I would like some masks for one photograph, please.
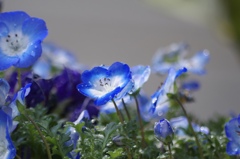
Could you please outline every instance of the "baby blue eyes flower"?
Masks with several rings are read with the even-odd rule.
[[[86,96],[87,96],[94,99],[96,105],[101,105],[105,104],[109,101],[115,99],[117,100],[123,98],[132,88],[133,87],[131,74],[129,66],[125,64],[119,62],[115,62],[109,67],[95,67],[91,70],[89,71],[87,70],[83,72],[81,77],[82,81],[82,83],[77,86],[78,91]]]
[[[232,119],[228,122],[225,125],[225,129],[226,137],[228,138],[229,142],[227,144],[226,150],[229,156],[230,155],[239,155],[240,153],[240,114],[239,116]]]
[[[173,68],[169,70],[169,73],[167,78],[163,85],[162,85],[160,89],[159,89],[153,94],[151,98],[152,98],[152,106],[151,111],[154,112],[156,108],[156,107],[160,107],[168,100],[167,93],[175,93],[173,92],[174,87],[173,89],[175,79],[183,73],[188,71],[187,70],[186,68],[181,68],[183,69],[176,70]]]
[[[0,70],[4,70],[12,66],[23,68],[31,66],[40,56],[42,52],[41,43],[43,39],[47,36],[48,31],[45,23],[42,19],[31,17],[26,13],[22,11],[17,11],[13,12],[6,12],[0,14],[0,57],[1,61],[0,66]]]
[[[210,57],[209,52],[206,50],[199,51],[199,52],[195,54],[192,58],[186,59],[185,56],[188,52],[188,48],[186,44],[180,43],[176,43],[178,44],[173,44],[166,48],[162,49],[159,50],[153,57],[152,63],[152,67],[153,71],[159,74],[166,74],[170,68],[181,69],[179,68],[186,67],[188,70],[188,72],[201,75],[205,73],[205,66],[208,62]]]
[[[172,141],[174,133],[172,128],[168,120],[166,119],[162,119],[158,122],[155,122],[154,129],[154,131],[156,138],[163,142],[167,142],[168,143]]]
[[[10,133],[12,122],[11,117],[6,114],[3,110],[0,110],[0,158],[3,159],[12,159],[14,158],[16,154],[16,150],[10,137]]]

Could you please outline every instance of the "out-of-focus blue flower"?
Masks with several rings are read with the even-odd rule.
[[[149,111],[152,107],[152,103],[150,98],[142,91],[138,94],[137,98],[139,102],[140,109],[141,115],[143,120],[148,122],[149,121],[153,119],[159,119],[157,120],[164,118],[169,109],[169,103],[168,101],[161,105],[162,106],[156,107],[156,108],[154,112],[153,113],[149,113]]]
[[[26,13],[22,11],[17,11],[13,12],[6,12],[0,14],[0,57],[1,61],[0,66],[0,70],[4,70],[12,66],[23,68],[31,66],[41,55],[42,51],[41,44],[42,40],[47,36],[48,31],[45,23],[42,19],[31,17]]]
[[[137,65],[137,66],[132,67],[131,70],[132,74],[132,78],[134,82],[134,86],[132,92],[135,92],[139,90],[148,79],[150,75],[151,71],[150,66]]]
[[[156,138],[163,142],[167,142],[168,143],[172,141],[174,133],[172,128],[168,120],[166,119],[160,119],[160,121],[159,122],[155,122],[154,129],[154,131]],[[166,138],[168,137],[169,139]]]
[[[100,108],[100,113],[111,114],[111,113],[115,113],[116,111],[115,107],[113,103],[113,102],[110,101],[100,107],[99,110]],[[119,110],[121,110],[123,108],[123,104],[121,100],[119,100],[115,101],[115,102]],[[126,105],[128,105],[131,101],[130,95],[129,97],[128,95],[123,98],[123,99]]]
[[[69,141],[65,144],[69,145],[73,145],[73,149],[76,149],[77,145],[77,142],[79,138],[79,134],[76,132],[75,128],[71,127],[70,127],[67,132],[67,133],[70,132],[70,137],[71,137],[70,141]],[[84,120],[84,118],[89,120],[90,118],[89,114],[87,110],[84,110],[79,116],[77,120],[73,122],[75,126],[76,125],[80,123]],[[71,151],[69,155],[71,159],[78,159],[80,158],[80,154],[75,152],[76,151]]]
[[[226,149],[226,153],[227,151],[228,155],[239,155],[240,153],[240,114],[238,117],[234,118],[233,118],[228,122],[225,124],[225,132],[227,137],[229,141],[227,144]]]
[[[7,81],[3,79],[0,78],[0,106],[3,106],[5,103],[8,93],[10,89],[10,87]]]
[[[205,73],[205,66],[208,62],[210,58],[209,53],[207,50],[203,50],[196,53],[192,58],[186,59],[185,56],[186,55],[188,51],[188,46],[185,44],[181,43],[171,44],[170,46],[163,49],[158,50],[156,54],[153,57],[152,64],[152,68],[153,72],[157,73],[162,75],[168,73],[169,69],[172,68],[179,69],[183,67],[186,67],[190,73],[198,74],[200,75]]]
[[[81,78],[83,83],[79,84],[77,87],[78,91],[87,96],[94,99],[96,105],[101,105],[105,104],[109,101],[115,99],[117,100],[122,98],[131,90],[133,86],[131,74],[129,66],[125,64],[118,62],[114,62],[109,68],[103,67],[95,67],[91,70],[89,71],[87,70],[83,72]]]
[[[169,73],[167,78],[163,85],[162,85],[160,89],[159,89],[151,96],[152,100],[152,106],[151,110],[154,114],[156,107],[159,107],[167,101],[168,101],[167,93],[175,93],[173,92],[174,90],[173,85],[176,78],[182,74],[182,73],[187,72],[187,69],[185,68],[181,68],[183,69],[176,70],[173,68],[169,70]]]
[[[72,52],[69,51],[60,47],[53,43],[49,42],[44,42],[42,46],[43,47],[43,51],[42,58],[45,62],[46,61],[53,66],[59,69],[68,68],[74,70],[81,71],[86,69],[87,67],[84,65],[79,63],[77,59]]]
[[[32,69],[33,73],[39,76],[44,79],[48,79],[51,78],[51,67],[50,63],[45,60],[44,60],[40,58],[33,66]]]
[[[10,137],[10,133],[12,124],[12,120],[10,116],[9,116],[2,110],[0,110],[0,158],[3,159],[13,159],[16,155],[16,150]]]
[[[171,124],[173,128],[176,135],[181,136],[186,136],[186,134],[184,130],[186,130],[188,127],[189,126],[187,118],[183,116],[178,116],[180,117],[172,118],[170,121]],[[204,134],[209,134],[209,129],[208,127],[197,125],[199,124],[192,123],[192,126],[195,132],[200,132]]]

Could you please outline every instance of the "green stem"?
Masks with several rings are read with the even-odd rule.
[[[47,153],[48,157],[48,159],[52,159],[52,158],[49,146],[42,133],[40,129],[36,123],[28,116],[25,114],[23,114],[34,126],[38,132],[40,136],[43,141],[46,148]]]
[[[169,143],[168,146],[169,153],[170,157],[169,155],[170,159],[173,159],[172,155],[172,151],[171,146]]]
[[[195,138],[196,144],[197,144],[200,156],[201,159],[204,159],[202,149],[202,147],[199,141],[198,137],[193,128],[192,125],[191,121],[188,115],[187,114],[186,110],[183,105],[179,100],[178,98],[175,98],[176,102],[180,105],[188,121],[188,122],[190,129],[192,132]]]
[[[172,145],[168,144],[169,153],[170,155],[170,159],[173,159],[172,155],[171,146]]]
[[[115,101],[112,99],[112,101],[114,105],[118,116],[121,123],[124,124],[122,116],[117,106]]]
[[[133,98],[134,97],[137,109],[138,118],[140,127],[141,135],[142,139],[141,144],[142,142],[142,148],[146,147],[145,146],[145,142],[144,129],[141,116],[140,113],[139,104],[136,96],[134,94]]]
[[[128,110],[126,106],[126,104],[123,98],[122,97],[122,102],[126,113],[129,121],[131,120],[131,118]]]

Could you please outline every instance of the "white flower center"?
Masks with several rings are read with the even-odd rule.
[[[100,79],[99,80],[97,84],[97,87],[99,91],[107,92],[111,92],[114,88],[115,87],[112,87],[111,79],[109,78],[105,78],[107,77]]]
[[[11,32],[5,37],[1,38],[0,45],[1,48],[3,53],[9,56],[12,56],[21,55],[27,47],[29,43],[29,41],[28,37],[24,36],[21,32]]]

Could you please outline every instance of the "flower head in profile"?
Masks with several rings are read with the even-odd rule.
[[[26,13],[22,11],[16,11],[12,12],[5,12],[0,14],[0,57],[1,61],[0,66],[0,70],[4,70],[12,66],[23,68],[31,66],[40,56],[42,52],[41,43],[43,39],[47,36],[48,31],[45,23],[42,19],[31,17]]]
[[[225,132],[227,137],[229,141],[227,144],[226,149],[227,153],[230,155],[239,155],[240,153],[240,115],[237,117],[233,118],[228,122],[225,124]]]
[[[167,94],[170,93],[174,93],[174,83],[176,78],[182,74],[182,73],[187,72],[187,69],[185,68],[181,68],[183,69],[176,70],[173,68],[169,70],[169,73],[167,78],[163,85],[162,85],[160,89],[159,89],[153,94],[151,98],[152,98],[152,106],[151,111],[154,112],[155,112],[156,107],[161,107],[167,100],[168,102],[168,98]]]
[[[12,120],[10,116],[9,116],[2,110],[0,110],[0,158],[3,159],[13,159],[16,155],[16,150],[10,137],[10,133],[12,124]]]
[[[162,119],[158,122],[155,122],[154,129],[154,131],[156,138],[163,142],[168,144],[171,143],[172,139],[173,139],[174,133],[172,128],[168,120],[166,119]]]
[[[161,75],[166,74],[167,74],[170,68],[181,69],[179,68],[185,67],[187,68],[189,73],[198,74],[200,75],[205,73],[205,66],[208,62],[210,57],[209,53],[207,50],[203,50],[196,53],[193,57],[189,58],[185,58],[185,56],[188,52],[188,47],[186,44],[182,43],[175,43],[165,48],[158,50],[156,54],[153,57],[152,63],[152,67],[153,71]]]
[[[107,103],[108,101],[113,100],[117,100],[122,98],[132,89],[133,85],[131,73],[130,69],[128,65],[120,62],[114,62],[110,67],[106,67],[102,66],[96,67],[89,71],[87,70],[83,72],[81,77],[82,81],[82,83],[77,86],[78,91],[86,96],[87,96],[94,99],[96,105],[102,105]]]

